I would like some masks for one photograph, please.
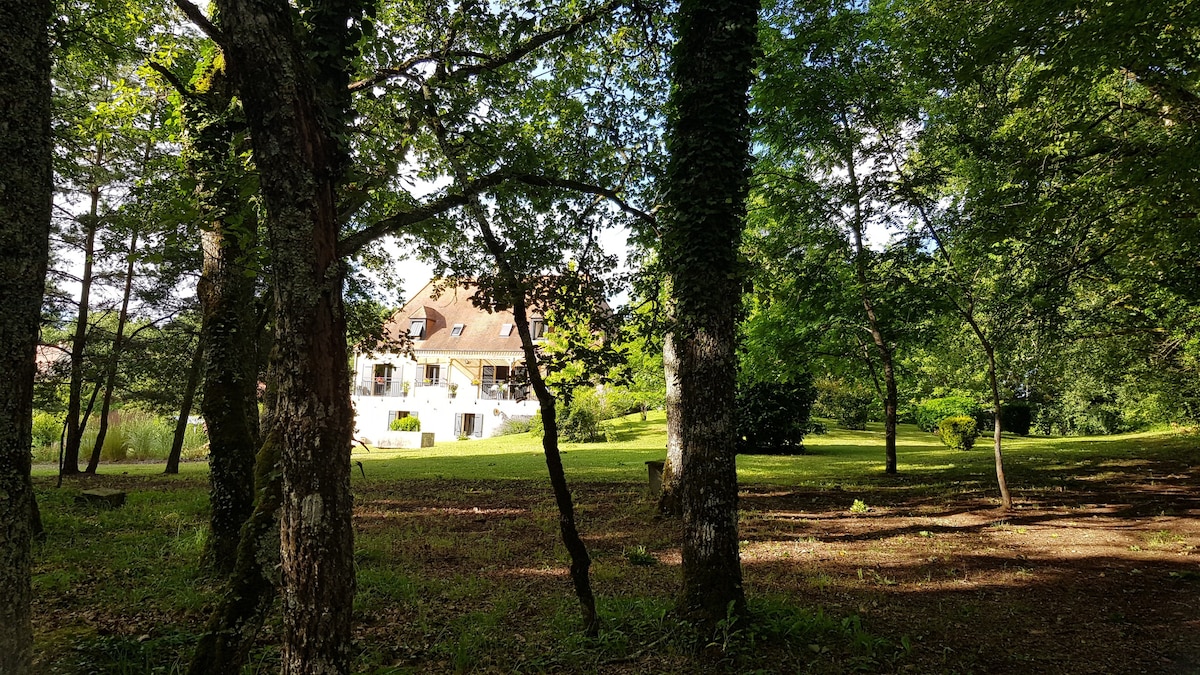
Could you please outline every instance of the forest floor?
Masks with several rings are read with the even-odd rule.
[[[742,562],[752,618],[726,622],[717,636],[694,636],[670,613],[679,568],[679,524],[659,517],[642,481],[574,481],[581,530],[593,556],[592,577],[604,624],[598,639],[581,636],[552,499],[544,478],[395,478],[371,466],[354,483],[358,594],[355,602],[357,671],[378,673],[515,672],[680,673],[707,672],[1120,673],[1196,673],[1200,671],[1200,469],[1196,436],[1138,439],[1141,448],[1096,448],[1067,461],[1041,448],[1042,464],[1010,469],[1016,508],[1001,512],[987,481],[948,471],[956,480],[932,482],[924,469],[845,481],[742,481]],[[221,585],[195,564],[204,542],[204,473],[170,477],[132,471],[122,475],[101,475],[53,492],[49,476],[35,478],[50,538],[38,550],[34,611],[41,673],[178,672]],[[130,504],[101,512],[69,501],[70,490],[92,484],[130,490]],[[278,616],[267,622],[249,672],[277,671]]]

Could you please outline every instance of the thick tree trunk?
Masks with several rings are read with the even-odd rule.
[[[338,225],[335,195],[344,157],[336,139],[343,132],[325,92],[346,91],[348,76],[316,84],[313,73],[329,76],[303,55],[290,4],[282,0],[218,0],[216,4],[226,58],[248,121],[266,214],[276,311],[275,349],[278,357],[278,401],[274,432],[278,434],[282,473],[281,559],[284,610],[283,673],[347,673],[351,658],[351,612],[355,588],[349,471],[353,420],[342,295],[343,269],[336,252]],[[319,2],[315,8],[321,34],[310,36],[315,43],[335,52],[311,57],[338,60],[338,38],[345,39],[351,17]]]
[[[173,435],[172,445],[164,470],[164,474],[177,474],[187,430],[189,417],[193,408],[194,395],[198,386],[203,364],[203,342],[198,339],[188,371],[180,412]]]
[[[201,335],[205,356],[205,374],[201,407],[206,421],[209,443],[211,530],[207,556],[217,571],[228,574],[236,563],[240,530],[253,509],[255,452],[259,445],[257,394],[258,357],[255,306],[256,264],[252,256],[258,242],[258,225],[253,210],[241,195],[241,180],[245,173],[228,161],[237,155],[233,125],[232,93],[227,90],[223,71],[216,65],[207,79],[210,88],[195,97],[188,107],[189,165],[197,178],[201,207],[212,219],[202,235],[203,267],[197,289],[202,311]]]
[[[79,458],[82,435],[85,429],[87,415],[81,415],[83,379],[83,362],[88,330],[90,295],[93,277],[95,241],[99,224],[98,220],[99,190],[98,185],[91,188],[89,214],[84,219],[85,236],[84,267],[80,282],[81,288],[70,358],[70,376],[66,422],[67,432],[60,473],[66,475],[79,474]],[[96,154],[96,165],[100,166],[103,161],[103,150],[98,146]],[[88,416],[93,404],[89,403]],[[91,398],[94,402],[96,390]]]
[[[279,559],[279,510],[282,504],[282,480],[279,468],[279,445],[276,434],[269,434],[257,456],[254,481],[256,494],[253,512],[242,529],[234,568],[225,594],[211,616],[194,654],[188,670],[189,675],[221,675],[240,672],[247,659],[249,652],[276,595],[278,581],[275,569]]]
[[[673,517],[682,516],[682,505],[680,495],[680,477],[683,472],[682,444],[680,422],[680,387],[678,375],[678,361],[673,333],[669,332],[664,335],[663,350],[663,359],[666,391],[665,402],[667,422],[667,434],[666,457],[663,469],[661,493],[658,508],[661,515]]]
[[[123,348],[124,332],[128,317],[128,308],[132,289],[138,233],[136,228],[131,236],[120,313],[103,382],[104,390],[96,439],[85,473],[95,474],[98,468],[101,453],[108,429],[109,415],[121,353]]]
[[[712,2],[685,0],[678,9],[677,34],[680,38],[673,53],[671,108],[667,131],[669,158],[665,183],[666,208],[663,229],[663,259],[670,278],[674,317],[673,334],[678,362],[680,450],[681,466],[677,468],[683,517],[681,612],[709,630],[730,611],[741,613],[745,603],[738,548],[737,481],[735,458],[736,319],[741,301],[741,275],[738,264],[738,251],[745,213],[749,169],[747,95],[756,44],[758,2],[743,0]]]
[[[32,673],[31,581],[31,540],[36,509],[30,474],[35,356],[46,273],[52,200],[51,153],[50,59],[47,32],[53,5],[45,0],[14,0],[0,4],[0,304],[0,410],[0,673]]]

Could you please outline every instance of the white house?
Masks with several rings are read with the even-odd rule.
[[[411,415],[420,419],[422,432],[433,432],[437,443],[465,438],[494,436],[506,419],[532,417],[539,407],[523,376],[524,356],[511,312],[492,313],[475,307],[470,300],[473,290],[449,285],[435,298],[435,281],[431,281],[391,318],[385,330],[393,337],[407,331],[413,342],[413,357],[401,354],[355,355],[353,397],[356,413],[356,437],[371,443],[386,433],[392,420]],[[531,311],[531,334],[539,340],[545,331],[543,316]]]

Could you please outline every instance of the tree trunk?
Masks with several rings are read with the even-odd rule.
[[[180,412],[174,432],[171,450],[168,456],[164,474],[177,474],[189,419],[193,406],[195,392],[198,387],[199,380],[203,364],[203,342],[198,339],[189,368]]]
[[[229,70],[241,99],[249,127],[266,215],[275,302],[278,401],[274,433],[278,434],[282,475],[281,557],[284,616],[282,673],[348,673],[351,659],[351,612],[355,588],[349,469],[353,420],[342,295],[343,270],[336,248],[339,227],[335,199],[345,156],[336,139],[345,132],[340,111],[330,110],[348,84],[347,74],[321,68],[345,57],[354,8],[313,2],[314,33],[308,36],[322,51],[306,56],[289,3],[282,0],[218,0],[215,4]]]
[[[50,60],[47,32],[53,5],[45,0],[14,0],[0,5],[0,142],[0,330],[0,448],[0,570],[0,673],[32,673],[33,639],[31,621],[31,540],[36,506],[30,476],[35,358],[47,264],[52,202]]]
[[[88,330],[90,294],[92,284],[96,234],[99,226],[98,209],[100,193],[97,185],[91,187],[89,215],[84,218],[85,237],[84,268],[80,281],[81,289],[70,358],[71,364],[67,414],[66,419],[67,435],[60,472],[65,475],[79,474],[79,458],[81,441],[86,423],[86,415],[81,417],[83,377],[83,362]],[[100,166],[103,161],[103,149],[98,145],[96,153],[96,166]],[[96,399],[94,390],[92,400]]]
[[[275,569],[279,561],[279,528],[278,511],[282,504],[282,482],[279,467],[279,445],[276,434],[269,434],[257,456],[254,481],[256,494],[254,510],[242,529],[235,564],[229,583],[229,587],[211,616],[194,654],[188,670],[189,675],[221,675],[241,672],[255,638],[275,598],[278,581]]]
[[[663,469],[662,488],[658,506],[660,515],[679,518],[682,514],[682,505],[680,497],[680,477],[683,472],[683,464],[679,406],[680,406],[680,388],[678,376],[678,361],[673,333],[668,331],[664,336],[663,349],[663,357],[666,391],[665,403],[667,422],[667,435],[666,458]]]
[[[861,300],[868,322],[868,327],[874,344],[879,354],[884,373],[885,445],[885,471],[888,475],[897,473],[896,441],[897,391],[892,348],[884,337],[875,309],[875,304],[869,291],[867,269],[867,255],[863,241],[862,193],[858,179],[855,156],[852,150],[847,154],[846,167],[853,203],[853,214],[850,222],[854,247],[854,264]],[[850,130],[843,115],[843,127],[849,137]]]
[[[186,114],[189,149],[188,164],[197,178],[201,208],[211,219],[202,235],[203,267],[197,290],[201,305],[201,338],[205,352],[204,383],[201,405],[207,427],[209,443],[211,533],[206,556],[218,572],[230,574],[237,559],[240,531],[253,509],[255,452],[259,445],[257,394],[258,359],[255,308],[255,284],[258,270],[252,254],[258,243],[258,224],[253,210],[240,193],[245,174],[228,159],[237,156],[232,101],[221,66],[215,64],[207,79],[208,89],[190,100]]]
[[[109,415],[121,352],[123,347],[124,330],[128,319],[128,309],[132,288],[138,233],[135,228],[131,236],[123,291],[122,302],[117,325],[103,382],[104,391],[99,419],[98,431],[89,462],[85,473],[96,474],[109,422]]]
[[[670,278],[674,320],[672,329],[678,361],[680,450],[681,466],[677,468],[683,517],[681,613],[710,630],[730,612],[741,613],[745,602],[738,549],[735,405],[736,371],[736,318],[740,309],[742,276],[738,265],[738,251],[744,222],[749,169],[747,92],[755,53],[758,2],[743,0],[708,2],[686,0],[679,5],[672,69],[671,115],[667,125],[667,146],[670,154],[665,181],[665,216],[663,226],[663,261]]]
[[[1001,404],[996,373],[995,356],[994,349],[990,342],[984,340],[982,334],[977,332],[983,345],[988,361],[988,373],[994,411],[993,443],[996,473],[1002,504],[1002,510],[1011,510],[1012,502],[1005,477],[1001,445],[1002,441]]]

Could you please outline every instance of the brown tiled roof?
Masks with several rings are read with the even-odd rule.
[[[408,332],[411,319],[422,318],[426,320],[425,339],[413,338],[414,351],[507,352],[520,353],[522,349],[519,335],[514,324],[507,338],[501,335],[502,325],[515,323],[511,311],[491,313],[476,307],[470,299],[474,293],[474,287],[467,288],[446,284],[437,298],[433,297],[438,280],[432,280],[393,316],[387,328],[390,335],[398,336]],[[452,336],[452,328],[459,323],[463,328],[460,336]],[[530,312],[530,317],[539,317],[538,313]]]

